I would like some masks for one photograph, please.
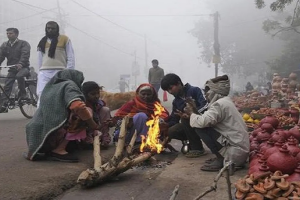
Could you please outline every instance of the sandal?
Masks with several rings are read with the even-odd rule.
[[[213,172],[221,170],[223,167],[223,161],[219,160],[216,159],[216,160],[211,163],[212,164],[203,165],[200,169],[203,171],[209,171]]]
[[[209,158],[211,159],[205,160],[206,165],[207,164],[210,164],[218,158],[215,157],[213,158]]]
[[[206,152],[203,148],[202,150],[191,150],[184,155],[188,158],[196,158],[202,156],[206,154]]]
[[[69,154],[63,154],[63,155],[52,152],[51,152],[48,158],[53,161],[69,162],[77,162],[79,161],[77,157]]]

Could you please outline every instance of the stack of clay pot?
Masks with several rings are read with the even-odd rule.
[[[272,87],[272,91],[273,95],[274,95],[278,94],[281,89],[281,83],[282,79],[279,75],[278,73],[274,73],[273,76]]]
[[[281,85],[281,91],[285,94],[286,94],[288,89],[289,83],[289,78],[282,78]]]
[[[297,80],[297,74],[293,72],[289,75],[289,83],[287,91],[287,93],[294,93],[296,89],[298,83]]]

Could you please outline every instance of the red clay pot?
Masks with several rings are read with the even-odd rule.
[[[274,172],[278,170],[282,172],[284,174],[292,174],[297,166],[298,166],[298,163],[295,157],[292,156],[287,148],[287,145],[283,145],[282,148],[280,148],[278,152],[276,152],[269,156],[267,160],[267,164],[271,172]]]
[[[294,173],[290,175],[290,176],[285,179],[290,182],[295,181],[300,181],[300,164],[298,164],[298,166],[294,171]]]

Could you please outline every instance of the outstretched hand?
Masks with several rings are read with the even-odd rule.
[[[179,110],[175,110],[177,111],[173,113],[181,118],[185,119],[189,119],[190,115],[189,115],[186,113]]]

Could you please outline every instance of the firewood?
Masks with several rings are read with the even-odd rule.
[[[79,176],[77,180],[77,183],[84,187],[91,187],[101,183],[118,175],[126,171],[136,165],[148,159],[156,153],[154,152],[146,152],[142,153],[135,157],[131,155],[133,146],[137,136],[136,131],[128,147],[124,153],[125,140],[126,132],[127,132],[126,127],[129,121],[129,117],[124,117],[122,121],[119,138],[118,141],[115,152],[112,158],[106,163],[101,165],[101,161],[100,150],[98,152],[98,145],[95,140],[94,146],[94,156],[95,160],[94,168],[83,171]]]

